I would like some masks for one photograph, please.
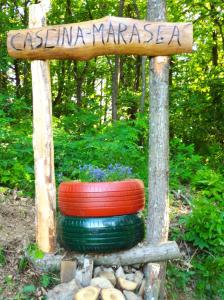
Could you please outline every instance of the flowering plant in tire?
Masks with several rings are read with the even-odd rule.
[[[96,166],[89,164],[85,164],[87,165],[80,166],[78,172],[78,176],[80,181],[83,182],[96,182],[117,181],[122,181],[122,180],[134,178],[134,175],[132,171],[132,168],[118,164],[114,164],[114,165],[110,164],[107,168],[100,168]]]

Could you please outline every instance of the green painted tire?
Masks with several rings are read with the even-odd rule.
[[[136,214],[131,215],[126,215],[110,217],[90,218],[86,218],[62,216],[59,217],[58,226],[58,241],[65,249],[85,253],[92,252],[103,253],[107,253],[131,248],[141,241],[144,236],[144,224],[143,219]]]

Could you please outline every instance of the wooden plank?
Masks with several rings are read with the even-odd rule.
[[[12,57],[26,59],[68,59],[87,60],[100,55],[119,54],[132,54],[149,56],[164,55],[171,55],[177,53],[191,52],[193,39],[192,28],[192,23],[180,23],[152,22],[133,19],[109,16],[101,19],[78,23],[65,25],[57,25],[40,28],[23,30],[9,31],[7,41],[8,52]]]
[[[55,218],[56,202],[55,180],[54,173],[54,153],[53,144],[52,121],[52,110],[51,87],[49,65],[47,61],[31,61],[32,84],[33,104],[33,145],[34,153],[35,175],[35,190],[36,212],[36,240],[38,245],[41,250],[47,253],[54,252],[56,244],[56,222]],[[32,28],[41,27],[45,22],[45,11],[41,4],[30,5],[29,16],[29,26]]]

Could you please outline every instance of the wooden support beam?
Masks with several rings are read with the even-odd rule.
[[[147,233],[147,239],[148,243],[157,243],[167,241],[169,228],[169,201],[168,197],[169,181],[169,110],[169,98],[168,94],[169,88],[169,56],[158,56],[150,59],[150,68],[149,72],[150,82],[149,86],[150,96],[150,122],[149,126],[150,130],[149,147],[149,203],[148,210]],[[166,262],[158,264],[150,264],[145,274],[148,279],[146,282],[146,287],[145,300],[151,300],[164,299],[164,287]],[[157,22],[166,21],[166,0],[148,0],[147,13],[147,19],[152,22]]]
[[[94,265],[119,265],[117,266],[123,265],[142,264],[150,262],[161,261],[165,261],[171,259],[177,259],[181,257],[181,254],[177,245],[176,242],[168,241],[170,242],[160,243],[156,245],[145,245],[137,246],[129,250],[122,251],[110,254],[87,254],[89,255],[75,253],[73,252],[69,253],[69,257],[66,257],[67,260],[71,259],[72,260],[77,259],[81,263],[83,263],[86,257],[94,261]],[[41,259],[35,259],[26,254],[28,259],[33,263],[35,267],[41,270],[48,271],[56,270],[60,270],[60,265],[63,258],[65,257],[61,255],[51,255],[47,254]]]
[[[151,245],[137,246],[128,250],[115,253],[111,254],[99,255],[92,256],[95,265],[123,265],[142,264],[147,262],[164,261],[171,259],[181,258],[181,255],[179,249],[176,242],[168,242],[164,243],[160,243],[156,245]]]
[[[49,65],[47,61],[38,61],[31,61],[32,84],[33,104],[33,145],[34,153],[35,175],[35,190],[36,212],[36,240],[38,245],[41,250],[47,253],[54,252],[56,244],[56,222],[55,218],[56,202],[56,197],[54,171],[54,153],[53,144],[52,121],[52,110],[51,87]],[[44,7],[40,4],[30,5],[29,16],[29,28],[39,28],[45,25],[46,20]]]
[[[7,41],[8,52],[12,57],[26,59],[68,59],[87,60],[100,55],[119,54],[132,54],[149,56],[164,55],[191,52],[193,37],[191,23],[174,23],[160,22],[156,23],[134,19],[109,16],[101,19],[66,25],[55,25],[42,28],[35,26],[35,29],[27,29],[23,30],[9,31]]]

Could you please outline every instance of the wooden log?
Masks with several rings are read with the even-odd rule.
[[[101,265],[110,266],[117,265],[125,265],[142,264],[150,262],[163,261],[180,258],[181,254],[177,245],[176,242],[170,241],[168,242],[162,243],[155,245],[147,245],[137,246],[129,250],[123,251],[118,252],[110,254],[89,254],[87,255],[75,253],[69,253],[69,257],[65,257],[72,260],[77,259],[80,264],[82,264],[86,258],[94,260],[94,266]],[[31,263],[38,269],[45,272],[56,270],[60,270],[61,263],[62,259],[66,259],[63,255],[57,255],[47,254],[41,259],[34,259],[32,256],[31,258],[27,252],[26,256]]]
[[[8,52],[13,58],[32,59],[68,59],[87,60],[100,55],[119,54],[132,54],[149,56],[164,55],[169,55],[179,53],[191,52],[193,39],[192,28],[192,23],[181,23],[153,22],[138,20],[134,19],[109,16],[101,19],[84,22],[65,25],[54,25],[43,28],[39,28],[23,30],[9,31],[7,41]]]
[[[158,56],[150,59],[150,70],[149,74],[150,82],[149,86],[150,96],[150,118],[149,159],[149,204],[148,209],[147,232],[146,240],[150,243],[157,243],[167,241],[169,228],[169,200],[168,196],[169,182],[169,96],[169,57],[165,56]],[[148,270],[149,274],[145,274],[148,279],[146,282],[146,289],[145,300],[155,300],[164,298],[164,284],[165,278],[166,262],[159,263],[159,272],[158,269],[158,264],[150,264]],[[147,13],[147,18],[149,21],[156,22],[166,21],[166,0],[148,0]]]
[[[56,196],[54,172],[54,157],[52,124],[52,111],[51,90],[50,75],[48,62],[44,61],[31,61],[32,84],[33,104],[33,145],[34,153],[35,175],[35,190],[36,212],[36,240],[39,248],[46,253],[54,252],[56,244],[56,222],[55,218],[56,204]],[[29,18],[29,26],[32,28],[38,27],[39,29],[45,22],[45,11],[41,4],[30,5]]]
[[[145,298],[143,299],[158,299],[159,296],[161,279],[159,278],[160,270],[160,264],[154,263],[150,263],[145,266],[144,271],[146,279],[146,283],[147,281],[148,283],[145,288]]]
[[[131,250],[122,251],[110,254],[92,255],[87,255],[94,260],[94,265],[126,265],[141,264],[149,262],[162,261],[181,257],[179,249],[176,242],[165,242],[167,243],[162,243],[155,245],[147,245],[137,246],[130,249]],[[77,259],[82,261],[83,255],[75,255],[73,256]]]

